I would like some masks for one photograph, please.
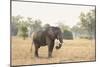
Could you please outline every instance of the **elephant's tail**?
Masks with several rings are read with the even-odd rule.
[[[30,52],[32,52],[33,44],[33,40],[32,42]]]

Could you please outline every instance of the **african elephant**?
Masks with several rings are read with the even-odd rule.
[[[57,49],[61,48],[63,41],[62,33],[60,28],[58,27],[49,27],[44,30],[41,30],[34,33],[32,40],[32,46],[34,44],[35,50],[34,54],[35,52],[35,57],[39,57],[38,54],[38,49],[42,46],[46,46],[47,44],[48,48],[48,56],[49,58],[52,57],[52,53],[54,46],[55,39],[59,40],[60,44],[59,42],[59,46],[56,46],[56,50]]]

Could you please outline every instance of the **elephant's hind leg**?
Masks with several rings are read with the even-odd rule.
[[[35,51],[34,54],[35,52],[35,57],[39,57],[38,53],[38,49],[41,47],[36,44],[35,47]]]

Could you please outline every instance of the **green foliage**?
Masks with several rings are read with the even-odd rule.
[[[76,38],[78,37],[80,32],[80,28],[76,25],[74,25],[71,29],[71,30],[73,33],[73,37]]]
[[[14,34],[17,35],[18,35],[24,38],[22,39],[24,39],[28,36],[27,31],[28,33],[27,25],[28,27],[28,23],[25,21],[24,21],[22,16],[18,15],[19,16],[13,16],[12,19],[12,23],[11,28],[12,32],[10,33],[14,33],[11,35],[15,35]],[[16,33],[16,34],[15,34],[15,33]]]
[[[64,30],[69,30],[70,29],[69,26],[66,25],[62,23],[58,23],[58,27],[60,27],[61,31],[64,32]]]
[[[26,36],[26,31],[25,33],[24,31],[26,30],[23,29],[24,27],[27,31],[27,34],[30,36],[32,32],[37,31],[41,29],[42,29],[41,24],[42,23],[41,20],[38,19],[36,20],[31,19],[33,18],[27,17],[27,19],[26,19],[23,17],[19,15],[17,16],[12,16],[11,30],[12,35],[16,36],[17,35],[22,36]],[[25,34],[23,34],[24,32]],[[25,27],[26,27],[27,28],[25,28]]]
[[[73,35],[71,31],[69,31],[70,29],[70,27],[62,23],[58,23],[58,27],[60,27],[60,28],[63,33],[63,38],[66,39],[73,39]]]
[[[20,19],[24,18],[23,17],[19,15],[17,16],[12,16],[12,18],[11,23],[12,21],[11,26],[11,35],[16,36],[18,32],[18,27]]]
[[[76,25],[72,27],[71,30],[71,31],[76,32],[80,32],[80,28]]]
[[[37,31],[42,29],[41,25],[42,23],[42,21],[38,19],[39,20],[35,20],[34,23],[33,27],[33,31]]]
[[[28,30],[26,26],[22,25],[20,28],[20,34],[19,35],[23,37],[24,41],[27,36],[28,38],[28,33],[27,35]]]
[[[63,34],[63,38],[66,39],[73,39],[73,36],[71,31],[65,30],[64,30]]]
[[[49,24],[45,24],[43,27],[43,28],[47,28],[51,26]]]
[[[96,25],[95,19],[96,21],[95,16],[95,10],[91,10],[91,11],[85,14],[86,13],[81,13],[79,19],[80,17],[80,24],[81,28],[85,29],[84,30],[88,32],[88,33],[91,37],[94,36],[95,36],[95,27],[96,29],[95,25]]]
[[[42,25],[42,21],[38,19],[36,20],[31,19],[33,18],[28,17],[27,20],[29,27],[31,30],[31,32],[37,31],[41,29],[42,28],[41,23]]]
[[[17,36],[18,29],[16,25],[16,23],[11,23],[11,35],[15,36],[16,34]]]
[[[87,13],[84,13],[82,12],[79,17],[80,21],[79,23],[71,28],[71,32],[72,31],[75,38],[78,38],[76,37],[80,38],[91,39],[95,37],[95,27],[96,29],[95,24],[96,26],[95,17],[95,10],[92,10]]]

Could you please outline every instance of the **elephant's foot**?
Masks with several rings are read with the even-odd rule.
[[[39,58],[39,56],[37,55],[34,56],[37,58]]]
[[[52,58],[51,54],[50,56],[49,54],[48,58]]]
[[[49,52],[48,54],[48,58],[52,58],[52,52]]]
[[[37,58],[39,58],[39,56],[34,56]]]

